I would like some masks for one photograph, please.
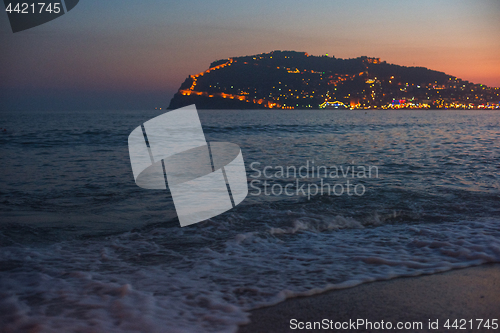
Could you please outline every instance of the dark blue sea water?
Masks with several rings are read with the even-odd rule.
[[[249,309],[277,303],[292,296],[306,295],[380,279],[436,273],[450,269],[500,261],[500,113],[490,111],[198,111],[207,140],[237,143],[243,150],[250,192],[243,204],[215,218],[181,229],[169,191],[142,189],[135,185],[128,155],[127,138],[133,129],[164,111],[0,112],[0,325],[4,330],[19,331],[32,329],[44,332],[234,332],[239,324],[247,322]],[[313,193],[324,181],[337,189],[336,193]],[[357,186],[358,193],[346,194],[347,182]],[[373,171],[372,177],[359,177],[362,167]],[[303,173],[283,175],[278,172],[295,168]]]

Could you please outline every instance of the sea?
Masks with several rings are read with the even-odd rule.
[[[138,126],[166,110],[39,112],[0,112],[0,332],[233,332],[250,320],[250,310],[270,306],[296,296],[306,296],[380,280],[436,273],[500,261],[500,114],[496,111],[394,110],[198,110],[207,142],[228,142],[240,145],[247,173],[248,195],[240,205],[218,216],[181,228],[169,190],[146,190],[135,185],[128,153],[128,135]]]

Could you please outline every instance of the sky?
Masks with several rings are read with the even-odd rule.
[[[0,14],[0,110],[33,109],[147,109],[157,107],[167,107],[173,95],[188,76],[206,70],[211,62],[230,57],[258,54],[275,50],[291,50],[307,52],[311,55],[333,55],[338,58],[353,58],[361,56],[378,57],[390,63],[408,66],[421,66],[447,73],[472,82],[500,88],[500,0],[280,0],[276,1],[200,0],[171,1],[167,0],[81,0],[75,8],[61,17],[40,26],[13,34],[6,13]]]

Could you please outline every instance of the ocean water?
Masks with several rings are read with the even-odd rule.
[[[250,309],[275,304],[291,297],[318,293],[371,281],[426,274],[500,261],[500,113],[492,111],[218,111],[200,110],[200,119],[208,141],[228,141],[241,146],[247,170],[249,195],[241,205],[215,218],[181,229],[169,191],[145,190],[135,186],[128,156],[127,137],[134,128],[164,111],[0,112],[0,331],[81,332],[235,332],[239,324],[248,322]],[[372,168],[371,178],[358,172]],[[327,193],[325,183],[338,191]],[[350,194],[346,193],[348,180],[352,184]],[[280,169],[291,171],[287,175],[279,174]]]

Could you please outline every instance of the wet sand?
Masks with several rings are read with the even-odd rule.
[[[328,323],[323,327],[333,327],[333,329],[318,329],[313,331],[330,332],[387,332],[500,332],[500,328],[496,329],[483,327],[478,330],[479,319],[500,320],[500,264],[487,264],[479,266],[449,271],[444,273],[414,277],[401,278],[364,284],[348,289],[336,290],[313,296],[290,299],[275,306],[253,310],[250,317],[251,323],[240,327],[238,333],[273,332],[305,332],[313,330],[298,330],[299,322],[321,322],[325,319]],[[372,322],[373,327],[361,325],[359,329],[335,329],[335,322],[343,323],[359,319]],[[415,328],[398,330],[395,326],[399,322],[422,322],[422,329]],[[447,329],[443,326],[448,318],[451,325],[455,319],[464,319],[468,322],[460,329],[453,328]],[[394,327],[390,330],[381,328],[376,330],[375,322],[380,324],[382,320],[386,323],[391,322]],[[429,320],[435,323],[438,319],[438,329],[429,329]],[[473,329],[469,328],[473,319]],[[291,324],[291,319],[298,320]]]

